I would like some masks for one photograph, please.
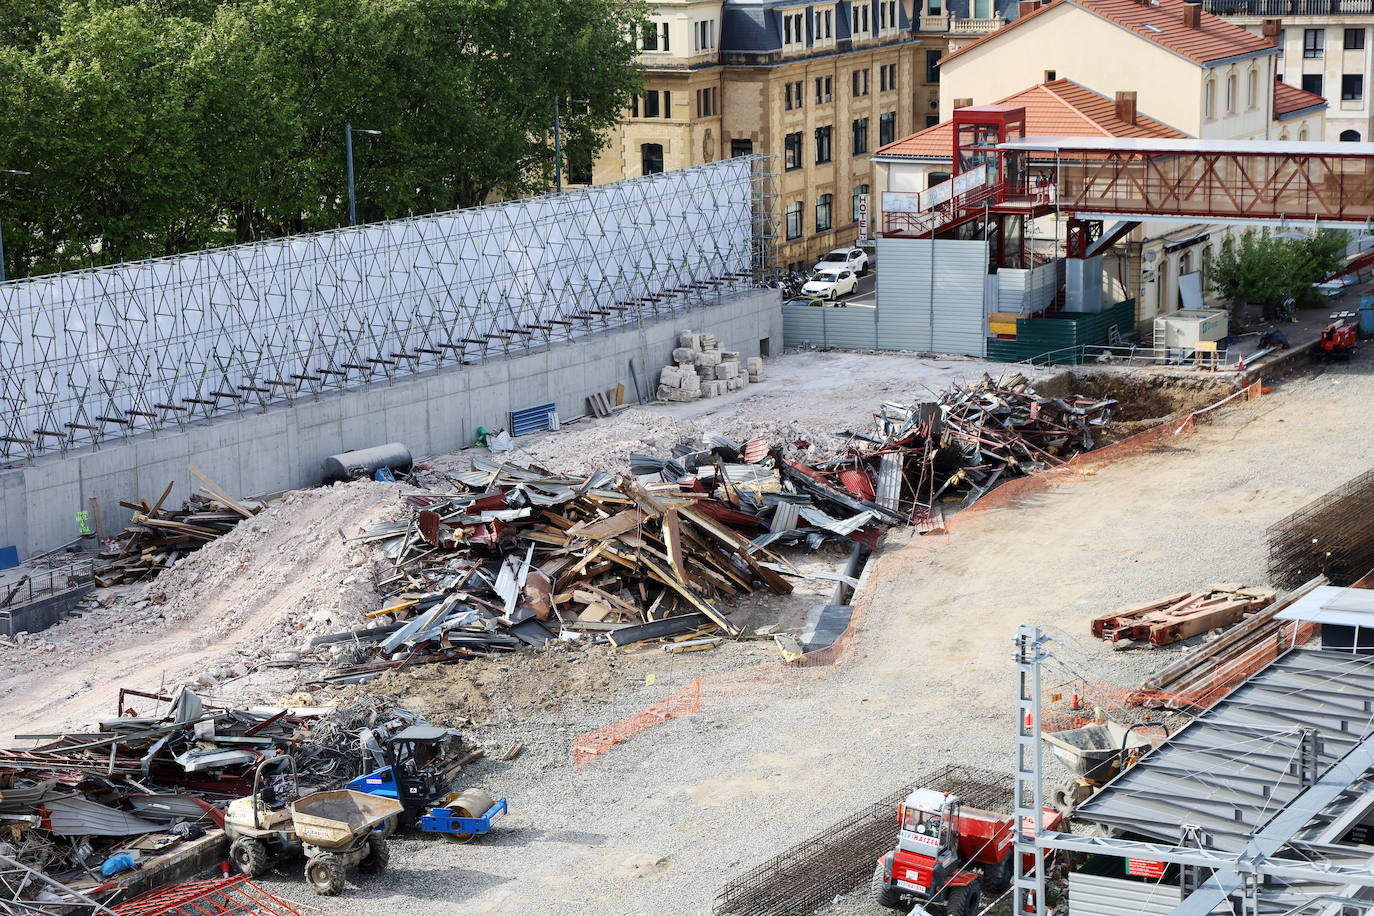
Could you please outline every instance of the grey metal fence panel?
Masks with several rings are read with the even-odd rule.
[[[931,349],[937,352],[981,356],[986,354],[985,291],[988,257],[986,242],[980,241],[936,240],[935,262],[938,266],[933,287],[934,301],[931,340]]]
[[[931,326],[932,302],[930,288],[933,250],[928,240],[896,239],[876,239],[876,252],[881,266],[877,273],[877,315],[878,345],[880,349],[927,351],[932,349]]]
[[[807,346],[826,347],[824,316],[825,308],[802,305],[785,304],[782,306],[784,327],[784,346],[790,347]]]
[[[1076,872],[1069,875],[1069,916],[1167,916],[1181,901],[1181,892],[1178,886],[1155,882],[1148,882]]]

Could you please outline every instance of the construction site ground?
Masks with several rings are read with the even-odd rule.
[[[771,640],[749,640],[679,657],[649,647],[617,651],[566,645],[489,660],[395,672],[355,690],[393,694],[437,723],[460,725],[488,754],[459,778],[509,798],[511,814],[488,836],[462,847],[416,833],[394,839],[391,869],[328,900],[310,895],[294,862],[262,881],[273,891],[332,913],[705,913],[724,881],[941,763],[1010,768],[1014,712],[1012,638],[1021,623],[1040,623],[1055,640],[1054,653],[1086,674],[1132,687],[1181,649],[1113,653],[1087,636],[1089,617],[1123,605],[1220,581],[1264,584],[1266,526],[1364,469],[1374,422],[1366,403],[1374,362],[1367,350],[1352,364],[1298,372],[1261,399],[1210,413],[1193,434],[1082,473],[1056,474],[1056,484],[1012,503],[961,513],[945,535],[890,531],[865,576],[854,649],[837,666],[785,669]],[[367,552],[338,538],[396,513],[397,488],[365,482],[294,494],[144,587],[0,653],[0,691],[11,732],[40,731],[112,714],[117,686],[151,688],[195,680],[237,702],[299,693],[309,671],[278,667],[238,676],[267,657],[285,660],[306,634],[346,628],[371,601],[360,574]],[[956,378],[1008,370],[967,360],[802,352],[768,362],[769,381],[716,401],[628,410],[611,420],[589,421],[537,440],[510,457],[561,470],[622,469],[628,453],[666,454],[679,434],[690,431],[810,439],[864,426],[882,400],[919,401]],[[701,677],[698,710],[637,733],[576,770],[572,750],[577,736],[616,721],[695,683]],[[1179,387],[1156,405],[1142,394],[1125,419],[1143,428],[1166,413],[1195,408],[1225,391],[1226,382]],[[797,618],[828,593],[828,583],[788,600],[766,598],[735,612],[752,626]],[[884,913],[860,891],[831,905],[832,914]],[[495,760],[518,741],[525,750],[510,764]],[[813,561],[833,569],[843,558],[833,550]],[[1148,393],[1143,375],[1127,374],[1128,386]]]

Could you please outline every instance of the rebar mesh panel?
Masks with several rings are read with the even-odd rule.
[[[775,247],[774,183],[767,157],[740,157],[698,167],[531,199],[0,284],[0,457],[35,454],[337,389],[361,387],[456,363],[508,357],[718,301],[721,295],[756,284],[772,270]]]
[[[715,899],[714,916],[803,916],[871,879],[878,858],[895,847],[898,832],[897,807],[916,787],[957,794],[965,805],[986,810],[1010,812],[1013,796],[1012,775],[952,764],[931,772],[728,882]]]
[[[1268,572],[1272,585],[1286,589],[1296,588],[1318,575],[1325,574],[1334,586],[1348,586],[1374,568],[1374,469],[1360,475],[1322,496],[1268,528],[1269,547]]]
[[[313,916],[320,911],[286,901],[253,884],[245,874],[233,877],[171,885],[148,892],[114,908],[118,916],[221,916],[228,913],[237,916]]]

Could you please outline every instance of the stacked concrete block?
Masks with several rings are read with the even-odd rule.
[[[660,399],[682,401],[716,397],[743,389],[751,382],[763,380],[762,360],[753,357],[744,363],[739,352],[723,350],[714,336],[688,330],[681,332],[672,354],[673,365],[665,367],[661,374],[658,395]]]
[[[657,393],[658,399],[679,402],[695,401],[700,397],[701,379],[693,368],[685,369],[674,366],[667,366],[660,372],[660,382]]]

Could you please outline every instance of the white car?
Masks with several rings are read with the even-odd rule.
[[[861,276],[867,272],[869,262],[868,255],[861,248],[839,248],[826,253],[814,266],[813,271],[832,270],[839,268],[846,268]]]
[[[817,297],[836,301],[840,296],[853,293],[857,287],[858,277],[852,270],[845,268],[828,268],[817,270],[803,286],[801,290],[802,297]]]

